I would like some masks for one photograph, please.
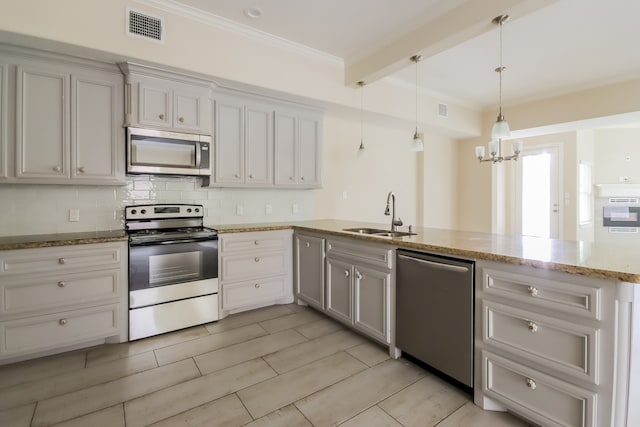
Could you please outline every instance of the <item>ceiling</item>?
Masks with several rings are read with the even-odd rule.
[[[640,0],[560,0],[523,16],[514,16],[503,28],[504,64],[507,68],[503,75],[504,105],[514,104],[640,77],[640,49],[637,44],[640,39]],[[420,27],[433,23],[452,10],[472,0],[176,0],[182,4],[279,38],[284,39],[343,60],[346,65],[357,61]],[[428,57],[418,65],[418,81],[421,88],[446,100],[481,109],[494,108],[498,102],[498,75],[493,71],[499,62],[499,28],[490,29]],[[411,85],[415,85],[415,67],[408,61],[409,66],[388,77]],[[260,8],[261,16],[254,20],[243,12],[249,8]]]

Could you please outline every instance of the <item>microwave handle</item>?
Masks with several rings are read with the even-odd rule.
[[[196,142],[195,160],[196,162],[195,167],[198,169],[200,169],[202,157],[201,147],[201,143],[199,142],[200,141]]]

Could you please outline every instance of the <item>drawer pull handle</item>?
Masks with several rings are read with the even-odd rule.
[[[534,390],[535,390],[537,386],[536,382],[532,379],[531,378],[527,378],[526,380],[526,384],[529,389]]]
[[[258,283],[257,283],[253,286],[257,289],[260,288],[260,284]]]
[[[310,243],[308,242],[306,242],[305,247],[309,248],[310,247]]]
[[[58,323],[63,326],[67,324],[67,319],[60,319]]]
[[[528,289],[529,294],[532,296],[538,296],[538,289],[536,287],[530,286]]]
[[[350,273],[349,270],[345,270],[345,272],[344,272],[346,277],[349,277]]]
[[[259,241],[257,240],[255,240],[254,243],[254,245],[259,245]]]
[[[534,333],[538,331],[538,326],[536,323],[532,322],[528,322],[528,323],[527,327],[530,332]]]
[[[257,256],[254,260],[255,262],[259,262],[260,260],[259,256],[258,258]]]
[[[66,283],[63,281],[61,281],[57,283],[58,287],[62,288],[66,286]]]
[[[66,264],[66,259],[64,258],[59,258],[59,264]]]

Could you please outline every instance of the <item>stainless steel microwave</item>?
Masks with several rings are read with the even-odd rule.
[[[212,136],[162,131],[129,127],[127,131],[127,173],[138,174],[153,174],[206,176],[211,175],[212,163]]]

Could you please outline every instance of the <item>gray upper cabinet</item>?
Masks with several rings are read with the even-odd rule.
[[[325,309],[324,296],[324,271],[325,249],[325,238],[296,233],[295,238],[295,282],[297,297],[307,303],[321,310]]]
[[[8,157],[8,128],[7,130],[8,122],[7,114],[8,115],[7,101],[8,95],[8,64],[0,61],[0,181],[8,177],[8,167],[7,163]]]
[[[126,114],[126,125],[164,130],[211,135],[211,106],[210,102],[211,88],[211,82],[190,76],[166,72],[155,68],[129,63],[123,63],[119,66],[126,75],[127,91]]]
[[[124,132],[122,128],[123,106],[123,77],[116,67],[109,67],[104,64],[94,67],[89,64],[68,63],[51,59],[17,58],[15,62],[15,110],[15,128],[8,131],[15,134],[15,145],[6,147],[7,158],[15,157],[15,163],[4,162],[9,182],[37,184],[63,184],[68,183],[98,185],[124,184]]]
[[[275,112],[275,184],[280,186],[308,188],[316,188],[321,186],[322,124],[322,117],[321,113],[295,111],[280,109]]]
[[[215,181],[210,185],[217,186],[231,186],[266,187],[273,186],[273,110],[269,105],[238,97],[218,96],[215,101],[215,127],[216,131],[215,160]]]

